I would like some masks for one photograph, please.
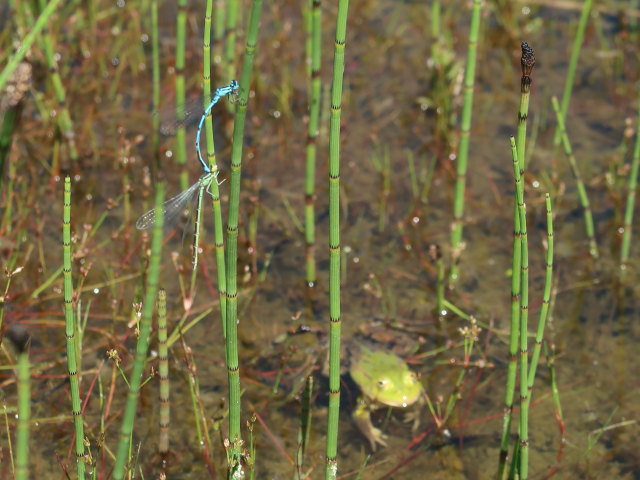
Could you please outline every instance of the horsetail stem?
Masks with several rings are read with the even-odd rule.
[[[460,140],[457,159],[457,167],[454,202],[454,217],[451,236],[451,266],[449,278],[450,284],[455,284],[459,276],[458,262],[463,249],[462,240],[465,191],[466,187],[466,176],[468,165],[468,158],[470,131],[471,127],[476,60],[480,26],[482,0],[474,0],[473,4],[468,41],[468,47],[464,79],[464,95],[462,111]]]
[[[519,329],[520,333],[520,410],[519,435],[519,468],[520,478],[524,480],[528,479],[528,421],[529,393],[527,376],[528,372],[528,295],[529,273],[528,250],[528,240],[526,218],[526,209],[524,199],[524,188],[522,182],[521,169],[515,139],[511,137],[511,145],[516,194],[520,227],[521,258],[520,321]],[[514,271],[514,275],[519,274]]]
[[[541,349],[545,327],[549,309],[553,279],[553,266],[554,244],[553,219],[551,201],[548,192],[545,196],[547,231],[547,246],[545,276],[543,299],[542,306],[540,312],[535,342],[528,374],[529,401],[531,396]]]
[[[590,204],[584,184],[581,177],[577,162],[573,153],[566,129],[564,120],[560,111],[557,98],[554,96],[552,99],[552,103],[556,116],[565,154],[569,162],[572,173],[576,182],[579,197],[584,213],[585,230],[589,243],[589,254],[596,260],[599,256],[595,235],[594,226]]]
[[[515,192],[513,217],[514,229],[512,264],[511,303],[511,316],[507,375],[504,402],[504,407],[498,470],[496,478],[501,479],[505,471],[508,456],[509,444],[509,436],[512,420],[513,404],[517,371],[517,355],[520,331],[522,264],[522,232],[521,219],[518,205],[517,192]],[[518,114],[517,137],[515,144],[515,154],[518,159],[519,174],[524,171],[524,160],[526,153],[526,131],[531,82],[531,76],[536,60],[534,52],[527,42],[521,42],[521,94]]]
[[[176,61],[175,65],[176,111],[176,119],[178,127],[176,131],[175,146],[177,164],[182,166],[182,170],[180,174],[180,190],[185,191],[189,186],[189,179],[186,167],[187,150],[186,143],[185,109],[184,107],[186,98],[185,85],[185,63],[186,39],[187,0],[177,0],[177,6],[176,29]]]
[[[166,299],[166,291],[161,287],[158,292],[157,313],[158,311],[158,354],[159,364],[158,368],[159,376],[159,399],[160,403],[159,416],[159,453],[165,457],[169,451],[170,406],[170,393],[167,340],[167,322]]]
[[[584,39],[586,28],[592,9],[593,0],[585,0],[583,4],[580,18],[572,47],[570,59],[564,87],[560,110],[563,120],[566,120],[568,108],[572,92],[578,60]],[[554,135],[554,145],[559,145],[561,140],[561,133],[558,125]]]
[[[231,167],[230,190],[228,207],[226,263],[227,298],[226,313],[226,360],[229,388],[229,419],[228,440],[230,444],[230,459],[228,467],[230,476],[235,477],[242,474],[240,443],[242,439],[240,427],[240,389],[237,324],[238,320],[237,277],[237,249],[240,183],[245,121],[255,54],[261,16],[262,0],[253,0],[248,27],[245,52],[240,83],[240,91],[234,121]]]
[[[156,218],[152,233],[151,250],[142,317],[140,324],[134,364],[129,382],[129,390],[122,420],[113,474],[113,479],[122,480],[125,474],[125,465],[128,459],[129,442],[133,432],[137,404],[143,372],[146,362],[153,312],[156,301],[156,295],[160,270],[163,235],[163,205],[165,186],[162,181],[157,187],[155,202],[155,212]]]
[[[151,0],[149,5],[151,12],[151,27],[152,33],[151,37],[152,57],[152,98],[154,111],[158,111],[160,107],[160,57],[159,44],[160,40],[158,24],[158,0]],[[152,115],[152,142],[154,160],[151,167],[160,170],[160,115]]]
[[[311,28],[310,35],[311,44],[310,55],[310,81],[309,120],[307,134],[305,177],[305,238],[306,280],[307,286],[312,287],[316,282],[315,237],[315,178],[317,143],[319,131],[321,82],[321,0],[312,0],[311,4],[310,21]]]
[[[340,401],[340,364],[341,318],[340,306],[341,292],[340,275],[341,269],[340,220],[340,142],[342,97],[345,62],[346,32],[349,0],[339,0],[334,50],[333,77],[331,92],[331,107],[329,145],[329,272],[330,332],[329,361],[329,396],[325,475],[325,480],[335,480],[338,468],[337,459],[338,425]]]
[[[71,253],[71,187],[70,178],[66,176],[64,186],[63,233],[63,264],[65,329],[67,353],[67,363],[71,394],[75,439],[75,448],[77,475],[78,480],[84,479],[85,473],[84,430],[78,376],[79,362],[78,356],[80,352],[76,344],[76,338],[77,324],[74,316]]]
[[[620,256],[620,266],[622,273],[626,272],[629,255],[633,222],[633,218],[636,194],[637,179],[640,166],[640,96],[639,94],[638,109],[638,118],[636,130],[636,138],[630,173],[629,175],[626,206],[624,218],[623,232]]]
[[[27,331],[23,327],[20,326],[11,328],[6,335],[13,343],[17,351],[17,363],[16,372],[18,396],[17,421],[16,434],[16,447],[15,480],[27,480],[29,477],[29,446],[31,413],[30,382],[30,366],[29,355],[30,337]]]
[[[75,165],[78,161],[79,157],[76,147],[74,129],[67,105],[65,88],[58,69],[58,63],[54,53],[53,40],[50,32],[45,30],[41,41],[45,54],[52,83],[56,97],[57,107],[60,110],[57,119],[60,130],[68,145],[71,162]],[[39,0],[39,7],[42,12],[46,7],[46,0]]]

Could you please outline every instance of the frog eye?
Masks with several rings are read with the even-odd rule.
[[[382,389],[386,388],[387,384],[388,384],[388,380],[384,379],[379,379],[377,383],[378,383],[378,387]]]

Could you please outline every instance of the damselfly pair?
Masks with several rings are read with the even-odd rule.
[[[199,122],[196,134],[195,143],[196,152],[204,172],[197,182],[181,193],[163,203],[162,207],[165,226],[171,226],[180,216],[183,211],[197,198],[196,209],[196,217],[194,235],[194,252],[193,263],[195,272],[198,260],[198,250],[202,204],[204,192],[209,190],[211,183],[217,178],[219,171],[212,171],[208,164],[203,160],[200,150],[200,135],[206,117],[221,98],[237,91],[239,87],[238,81],[233,80],[229,85],[216,89],[211,101],[203,113]],[[136,227],[141,230],[150,229],[155,223],[156,217],[155,208],[140,216],[136,223]]]

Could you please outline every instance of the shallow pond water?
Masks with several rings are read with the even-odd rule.
[[[534,333],[542,297],[546,235],[544,193],[551,193],[554,210],[555,246],[553,310],[545,336],[553,357],[564,422],[557,420],[545,355],[541,357],[530,413],[530,478],[640,478],[634,447],[638,442],[638,305],[638,241],[633,241],[626,277],[620,281],[618,259],[632,137],[625,137],[626,119],[637,123],[638,15],[624,2],[606,2],[591,18],[579,64],[566,124],[593,209],[600,259],[590,259],[575,182],[562,149],[552,146],[555,127],[550,96],[561,96],[579,13],[572,5],[527,7],[514,1],[511,13],[490,1],[483,13],[471,136],[460,282],[445,295],[455,306],[478,319],[483,329],[471,359],[485,366],[469,368],[446,432],[437,434],[433,418],[426,410],[415,440],[400,415],[377,412],[373,419],[386,430],[389,446],[372,454],[363,478],[389,478],[490,479],[497,468],[508,354],[512,245],[513,177],[508,135],[515,135],[520,88],[520,41],[525,40],[536,50],[529,119],[530,154],[526,173],[530,279],[530,331]],[[69,37],[62,18],[55,19],[61,66],[80,157],[72,166],[47,111],[53,104],[42,57],[34,53],[34,84],[25,104],[12,151],[14,194],[9,199],[3,186],[3,209],[13,206],[12,220],[3,222],[3,257],[26,269],[13,278],[3,321],[27,326],[33,337],[31,355],[34,366],[31,467],[34,478],[63,478],[56,456],[68,463],[73,431],[69,416],[61,277],[55,273],[61,263],[62,182],[50,165],[69,167],[73,182],[74,276],[88,323],[83,346],[83,394],[92,391],[86,407],[86,432],[101,479],[110,474],[126,389],[105,352],[116,347],[127,366],[135,349],[133,302],[141,298],[146,243],[133,224],[151,204],[151,51],[145,2],[98,2],[93,10],[60,13],[77,22],[87,22],[94,30]],[[405,356],[422,380],[429,398],[441,409],[453,391],[463,357],[459,329],[469,324],[451,312],[440,322],[436,314],[436,268],[428,256],[429,245],[438,244],[449,263],[457,130],[448,128],[450,114],[458,124],[470,7],[465,1],[443,8],[443,39],[452,52],[447,65],[433,64],[430,4],[384,1],[352,2],[347,37],[341,144],[342,335],[345,341],[371,336],[371,328],[383,331],[381,344],[403,344]],[[243,416],[256,412],[257,478],[292,478],[296,445],[300,391],[305,374],[314,373],[313,427],[306,465],[312,479],[323,476],[328,384],[322,373],[322,334],[283,337],[304,325],[316,330],[328,329],[328,99],[324,96],[318,151],[316,194],[318,281],[311,292],[305,287],[303,222],[307,92],[303,21],[298,3],[265,4],[245,135],[239,254],[239,329]],[[172,347],[172,453],[167,471],[169,478],[207,478],[223,458],[219,425],[225,426],[226,375],[217,302],[213,221],[206,205],[197,293],[188,321],[209,310],[208,315]],[[169,296],[169,320],[174,326],[184,313],[179,278],[188,283],[191,271],[189,245],[178,227],[165,243],[161,281]],[[353,478],[371,449],[349,418],[359,392],[346,375],[343,382],[338,463],[343,478]],[[161,470],[157,450],[158,402],[154,378],[142,391],[135,434],[141,469],[147,478],[157,478]],[[163,104],[173,102],[175,7],[161,4],[160,17]],[[201,61],[201,3],[188,3],[187,91],[197,96]],[[197,366],[201,407],[206,413],[215,455],[208,467],[196,439],[188,367]],[[231,118],[224,104],[215,112],[216,146],[222,179],[229,176]],[[322,87],[330,88],[336,6],[324,3]],[[162,172],[172,196],[180,191],[181,167],[174,165],[175,139],[163,138]],[[15,384],[8,368],[0,379],[7,407],[15,406]],[[199,174],[190,128],[187,135],[188,176],[193,183]],[[413,197],[409,158],[413,159],[423,199]],[[257,246],[248,243],[250,215],[257,214]],[[378,166],[389,163],[388,185]],[[8,479],[12,469],[4,462],[0,476]],[[444,75],[448,79],[443,93],[435,88]],[[226,213],[227,182],[220,184]],[[217,72],[215,85],[231,80]]]

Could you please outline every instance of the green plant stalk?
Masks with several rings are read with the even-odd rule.
[[[76,464],[77,468],[77,479],[85,479],[84,439],[83,422],[79,384],[79,364],[78,360],[79,352],[76,343],[76,323],[74,318],[71,251],[71,230],[70,226],[71,216],[71,188],[70,177],[65,177],[64,192],[63,227],[63,260],[65,328],[67,355],[67,363],[71,394],[72,406],[72,412],[74,423]]]
[[[19,117],[19,112],[21,108],[20,104],[9,108],[4,113],[2,123],[2,127],[0,131],[0,192],[6,180],[5,169],[6,160],[11,146],[13,134]]]
[[[230,191],[228,209],[227,234],[227,246],[225,260],[227,271],[226,346],[226,359],[229,387],[229,425],[228,438],[231,445],[229,471],[231,477],[235,478],[242,474],[242,469],[240,463],[240,445],[241,441],[240,418],[240,388],[237,327],[238,318],[237,311],[238,306],[237,277],[237,251],[239,204],[241,169],[245,121],[255,54],[261,16],[262,0],[253,0],[248,27],[245,51],[241,76],[238,101],[234,121],[230,182]]]
[[[513,241],[511,297],[511,315],[508,360],[506,387],[505,392],[502,430],[499,459],[499,467],[497,477],[498,480],[502,479],[508,456],[509,444],[509,436],[511,428],[517,368],[517,356],[519,333],[520,307],[521,275],[520,276],[522,255],[521,252],[521,236],[519,214],[516,203],[514,210],[514,226]]]
[[[159,379],[159,400],[160,404],[159,413],[159,445],[158,450],[161,455],[166,455],[169,451],[170,408],[170,390],[167,341],[167,322],[166,299],[166,291],[161,288],[158,292],[158,301],[157,305],[158,319],[158,357],[159,363],[158,367]]]
[[[227,3],[226,21],[225,32],[224,30],[225,37],[223,57],[223,63],[225,66],[225,72],[228,78],[236,78],[235,57],[235,51],[237,39],[237,26],[241,2],[233,1]],[[233,111],[233,105],[229,105],[229,110]]]
[[[151,251],[142,316],[140,323],[139,332],[134,363],[129,383],[129,390],[121,426],[113,474],[114,480],[123,480],[125,473],[125,466],[128,461],[129,442],[133,431],[137,404],[143,371],[146,363],[151,325],[156,298],[160,269],[164,222],[162,205],[164,200],[165,186],[162,181],[157,187],[155,202],[155,223],[153,228],[151,244]]]
[[[628,188],[626,206],[624,217],[624,222],[620,258],[620,268],[622,273],[626,272],[629,255],[631,240],[636,192],[638,172],[640,167],[640,98],[639,96],[638,111],[638,119],[636,129],[636,138],[628,184]]]
[[[584,213],[584,218],[586,234],[589,241],[589,254],[596,260],[599,256],[595,235],[594,226],[590,204],[582,178],[567,134],[564,120],[559,109],[557,97],[552,97],[552,103],[560,131],[563,147],[576,183],[579,197]]]
[[[321,21],[322,17],[321,0],[313,0],[310,15],[311,30],[310,35],[311,56],[310,67],[310,91],[309,120],[307,134],[305,184],[305,236],[306,282],[308,286],[313,286],[316,282],[315,235],[315,178],[317,143],[319,128],[321,83]]]
[[[451,236],[451,265],[449,279],[449,283],[453,285],[457,282],[459,275],[459,259],[462,252],[462,240],[464,204],[470,133],[472,117],[473,97],[477,51],[477,47],[479,36],[482,4],[482,0],[474,0],[472,11],[468,43],[468,47],[464,79],[464,94],[462,112],[460,141],[458,151],[456,180],[454,198],[454,217]]]
[[[20,44],[20,46],[7,62],[4,68],[0,73],[0,91],[3,89],[10,76],[20,63],[40,33],[41,30],[47,25],[50,20],[51,15],[55,12],[62,0],[52,0],[43,10],[33,26],[32,30],[26,35]]]
[[[309,443],[312,419],[311,414],[311,404],[313,393],[313,376],[309,375],[306,379],[305,388],[302,395],[301,402],[302,407],[300,414],[300,427],[298,431],[298,442],[296,460],[296,467],[298,478],[303,478],[302,468],[303,468],[305,456]]]
[[[535,343],[530,364],[528,376],[528,381],[529,399],[531,398],[533,386],[542,345],[544,337],[544,331],[548,315],[553,279],[554,234],[553,233],[553,219],[551,201],[548,192],[545,196],[547,232],[547,243],[546,264],[542,306],[540,312],[536,335]]]
[[[69,149],[69,154],[72,161],[75,165],[79,157],[76,147],[73,126],[67,105],[65,89],[59,73],[58,66],[54,53],[53,41],[49,32],[45,31],[42,37],[41,42],[44,50],[53,87],[56,95],[57,105],[59,109],[59,113],[57,117],[59,128],[67,142]],[[46,0],[39,0],[39,8],[44,11],[46,4]]]
[[[18,356],[17,368],[18,386],[18,419],[16,437],[16,480],[28,479],[29,438],[30,432],[29,424],[30,422],[30,370],[29,357],[27,352],[21,352]]]
[[[547,348],[545,343],[545,355],[547,359],[547,366],[549,370],[553,401],[556,409],[556,414],[559,422],[564,423],[564,419],[561,404],[560,396],[559,391],[557,385],[557,381],[555,367],[555,360],[556,356],[554,348],[552,344],[552,350],[551,354],[548,353]]]
[[[517,192],[514,196],[514,233],[512,262],[511,313],[508,365],[505,394],[502,431],[497,479],[503,479],[508,456],[509,442],[509,435],[511,427],[517,368],[517,353],[519,336],[521,293],[521,272],[522,250],[520,216],[518,209]],[[526,42],[522,42],[521,68],[522,72],[521,81],[521,93],[518,117],[516,149],[520,171],[524,171],[524,160],[526,153],[526,133],[531,82],[531,75],[536,61],[534,51]]]
[[[219,185],[217,181],[213,181],[208,189],[212,199],[212,203],[217,273],[217,283],[220,302],[220,314],[223,336],[226,340],[227,334],[226,324],[227,310],[227,286],[224,244],[224,235]],[[203,105],[206,110],[211,97],[211,83],[210,79],[211,71],[210,53],[211,25],[211,17],[213,6],[213,0],[206,0],[205,22],[203,42],[203,88],[204,98]],[[213,135],[212,115],[210,111],[205,120],[205,125],[207,152],[207,162],[212,171],[218,171]]]
[[[188,170],[185,168],[187,155],[186,138],[186,128],[184,123],[185,115],[185,110],[184,108],[186,96],[185,87],[185,62],[186,40],[187,0],[178,0],[177,4],[176,35],[176,61],[175,65],[176,73],[175,81],[176,95],[176,119],[178,127],[176,131],[175,146],[176,160],[177,164],[182,166],[182,170],[180,176],[180,187],[181,191],[186,190],[189,186]]]
[[[193,259],[192,264],[193,266],[190,285],[189,297],[189,302],[192,302],[195,295],[195,286],[197,274],[199,251],[199,242],[201,227],[204,194],[205,188],[199,188],[196,210],[196,218],[194,226],[193,249]],[[217,175],[209,183],[209,187],[213,184],[217,184]]]
[[[529,405],[528,372],[528,285],[529,281],[528,242],[526,219],[526,209],[524,201],[524,190],[520,168],[520,164],[515,139],[510,137],[513,161],[514,177],[515,181],[521,232],[520,238],[521,242],[521,290],[520,313],[520,409],[519,436],[519,463],[521,480],[526,480],[528,476],[528,409]],[[514,275],[518,274],[514,271]]]
[[[160,60],[159,45],[160,39],[158,25],[158,0],[151,0],[149,5],[151,16],[151,29],[152,33],[151,37],[152,57],[152,99],[154,111],[159,111],[160,105]],[[152,144],[154,160],[151,165],[157,170],[161,169],[160,160],[160,115],[152,115]]]
[[[341,268],[340,221],[340,128],[346,41],[346,32],[349,0],[339,0],[334,50],[333,75],[331,90],[331,108],[329,134],[329,285],[330,316],[329,335],[330,339],[329,354],[329,397],[326,448],[325,480],[335,480],[338,472],[337,453],[340,398],[340,365],[341,321],[340,300],[341,296],[340,273]]]
[[[568,109],[575,77],[577,65],[584,40],[585,32],[592,8],[593,0],[585,0],[582,7],[581,15],[573,44],[567,73],[563,93],[560,112],[561,110],[562,119],[566,121]],[[554,145],[559,145],[561,140],[561,131],[557,125],[554,137]]]
[[[214,22],[212,51],[213,53],[213,60],[214,64],[219,65],[223,59],[223,39],[225,32],[225,25],[227,2],[214,2],[213,20]]]

